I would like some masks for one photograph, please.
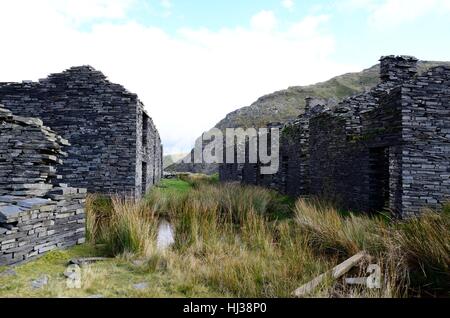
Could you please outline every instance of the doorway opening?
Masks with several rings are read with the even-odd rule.
[[[143,113],[142,126],[142,142],[143,148],[146,148],[147,144],[148,136],[148,125],[149,117],[147,114]]]
[[[285,155],[285,156],[282,157],[282,165],[281,169],[282,181],[282,190],[284,193],[288,193],[290,186],[290,178],[291,176],[289,174],[289,157]]]
[[[389,147],[380,147],[378,148],[371,148],[369,152],[369,183],[370,203],[372,212],[380,212],[389,208],[390,195],[390,183],[389,160]]]
[[[147,191],[147,164],[146,162],[142,162],[142,195],[145,195]]]

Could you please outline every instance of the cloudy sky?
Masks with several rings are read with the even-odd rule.
[[[347,72],[361,70],[374,64],[382,54],[407,54],[430,60],[450,60],[450,0],[342,0],[338,1],[276,0],[24,0],[0,0],[0,81],[36,80],[76,65],[91,65],[105,73],[110,79],[138,94],[153,118],[162,136],[166,153],[184,152],[189,150],[197,136],[213,126],[229,112],[250,104],[262,95],[291,86],[310,84]]]

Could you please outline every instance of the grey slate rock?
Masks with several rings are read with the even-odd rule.
[[[144,282],[142,283],[134,284],[133,287],[134,289],[139,290],[144,290],[148,288],[148,283]]]
[[[3,195],[5,196],[0,196],[0,202],[9,203],[15,203],[19,200],[23,199],[23,197],[14,196],[8,195]]]
[[[25,209],[14,205],[9,205],[7,206],[0,206],[0,219],[4,219],[17,218],[21,212],[25,211]]]
[[[2,272],[0,272],[0,277],[10,277],[15,276],[18,274],[12,269],[8,269]]]
[[[22,207],[30,209],[34,209],[47,204],[52,203],[51,201],[47,199],[37,198],[32,198],[28,199],[17,201],[17,204]]]
[[[44,275],[35,280],[31,282],[31,285],[33,289],[41,289],[47,285],[49,280],[48,276],[46,275]]]

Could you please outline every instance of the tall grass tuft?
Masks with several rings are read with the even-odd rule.
[[[382,217],[376,217],[364,215],[355,215],[343,216],[334,208],[315,201],[310,202],[303,200],[299,200],[296,205],[296,219],[299,225],[309,232],[311,241],[318,250],[326,253],[335,252],[345,258],[364,250],[370,253],[383,267],[385,274],[385,283],[395,295],[404,295],[408,290],[414,295],[437,295],[449,290],[450,282],[450,215],[445,212],[425,211],[421,216],[401,221],[387,221]]]
[[[394,240],[405,254],[411,273],[412,289],[418,294],[450,296],[449,290],[450,284],[450,215],[446,213],[437,213],[433,211],[427,211],[419,217],[395,224],[393,231]]]
[[[104,227],[108,225],[113,211],[112,201],[109,196],[101,195],[88,194],[86,201],[86,237],[88,241],[92,244],[96,244],[100,239]]]
[[[342,215],[336,208],[318,200],[309,201],[302,199],[297,201],[295,208],[297,223],[310,233],[312,242],[318,248],[326,252],[333,252],[341,255],[344,257],[349,257],[363,250],[376,254],[383,250],[387,241],[389,241],[388,225],[383,217],[370,217],[363,215],[356,215],[351,213],[347,216]]]
[[[140,202],[135,202],[134,200],[115,196],[109,199],[102,197],[91,196],[88,200],[87,207],[88,230],[90,242],[94,244],[101,244],[107,254],[113,256],[130,253],[134,255],[147,257],[152,253],[155,248],[158,220],[154,210],[151,209],[144,201]]]

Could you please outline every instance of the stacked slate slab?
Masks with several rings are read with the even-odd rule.
[[[44,125],[40,119],[16,116],[0,104],[0,266],[20,263],[37,257],[48,251],[58,248],[63,248],[83,243],[85,235],[85,222],[84,209],[86,189],[69,188],[66,184],[61,184],[56,167],[62,163],[61,158],[66,155],[62,148],[69,146],[68,142]]]
[[[157,129],[136,95],[128,91],[120,85],[112,83],[100,72],[89,66],[71,67],[62,73],[53,74],[37,82],[9,83],[0,83],[0,102],[16,114],[39,118],[48,126],[72,144],[67,149],[68,155],[59,171],[62,176],[62,182],[77,187],[85,188],[94,193],[115,194],[117,193],[138,198],[162,178],[162,145]]]
[[[271,187],[294,196],[316,196],[332,200],[345,209],[369,212],[388,210],[400,218],[407,218],[421,214],[427,208],[440,209],[450,198],[450,67],[437,66],[420,75],[417,71],[417,59],[409,56],[387,56],[381,58],[380,73],[381,83],[369,91],[347,98],[336,105],[315,99],[308,99],[306,112],[297,120],[283,125],[280,143],[280,170],[276,175],[258,176],[259,164],[244,164],[245,169],[235,164],[223,164],[219,171],[221,180],[228,181],[240,174],[242,182]],[[246,170],[255,171],[253,175],[240,172]]]

